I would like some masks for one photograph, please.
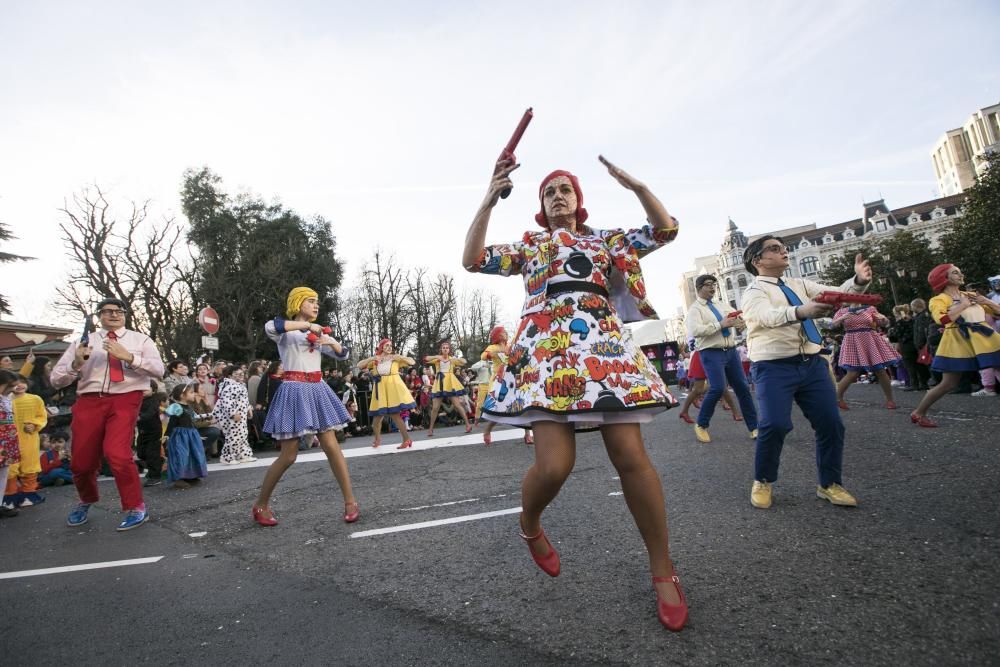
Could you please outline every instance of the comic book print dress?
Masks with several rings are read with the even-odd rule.
[[[488,420],[529,428],[533,421],[554,421],[573,424],[575,431],[590,431],[612,423],[646,423],[659,413],[674,406],[676,402],[647,358],[632,341],[607,296],[612,256],[602,237],[584,232],[577,234],[561,230],[552,236],[546,304],[542,309],[523,318],[512,341],[506,365],[502,366],[493,381],[483,409],[483,417]],[[526,262],[525,270],[530,271],[538,267],[536,258]]]

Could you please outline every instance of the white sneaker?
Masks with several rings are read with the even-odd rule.
[[[995,390],[991,390],[984,388],[980,390],[971,394],[971,396],[979,397],[986,396],[997,396],[997,392]]]
[[[239,460],[237,463],[247,463],[254,462],[258,460],[256,457],[250,456]]]
[[[233,465],[241,463],[243,461],[237,460],[221,460],[220,462],[227,465]]]

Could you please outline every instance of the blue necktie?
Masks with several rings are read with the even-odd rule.
[[[706,301],[706,304],[711,311],[720,323],[723,318],[717,309],[711,301]],[[726,337],[731,336],[731,329],[725,327],[721,329],[722,336]]]
[[[806,319],[802,321],[802,326],[808,340],[816,344],[821,344],[822,339],[818,330],[814,322],[810,319]],[[794,306],[801,306],[803,303],[799,296],[779,278],[777,284],[790,304]]]

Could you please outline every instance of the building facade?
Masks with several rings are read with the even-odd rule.
[[[986,163],[983,157],[986,153],[1000,150],[1000,103],[977,111],[970,116],[962,127],[947,131],[936,143],[931,153],[932,162],[940,193],[946,197],[964,192],[973,185],[986,167]]]
[[[883,199],[864,204],[862,217],[822,228],[812,224],[767,232],[783,239],[789,252],[788,276],[816,280],[832,258],[859,249],[862,243],[891,235],[903,229],[922,236],[935,248],[942,232],[961,215],[965,196],[960,194],[890,210]],[[687,310],[695,298],[694,281],[699,275],[714,274],[719,284],[716,299],[734,309],[741,309],[742,293],[754,278],[743,265],[743,253],[748,245],[763,234],[748,237],[729,219],[718,255],[695,259],[695,268],[683,274],[680,290]]]

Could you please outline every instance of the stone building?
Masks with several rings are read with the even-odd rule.
[[[891,210],[883,200],[864,203],[862,217],[824,227],[817,227],[815,223],[767,232],[783,239],[788,249],[790,264],[786,276],[817,280],[832,257],[856,250],[863,242],[877,239],[904,229],[924,236],[933,247],[944,230],[961,215],[965,195],[958,194]],[[733,221],[729,220],[717,255],[696,259],[694,268],[683,275],[680,287],[686,310],[695,299],[694,281],[699,275],[711,273],[717,277],[719,285],[716,299],[735,309],[740,309],[743,291],[753,278],[743,265],[743,253],[748,244],[763,234],[747,237]]]
[[[988,152],[1000,150],[1000,103],[977,111],[971,115],[961,127],[947,131],[938,141],[931,152],[932,162],[940,193],[944,196],[948,196],[961,193],[970,188],[982,174],[987,164],[983,157]]]

